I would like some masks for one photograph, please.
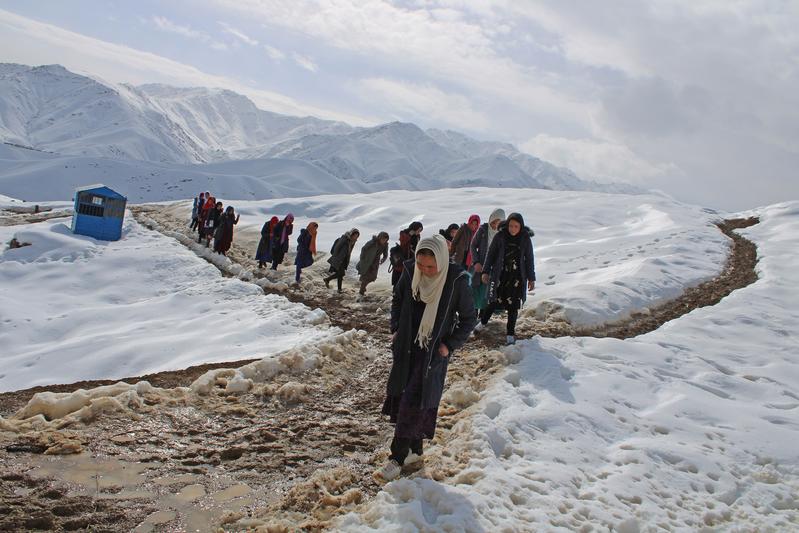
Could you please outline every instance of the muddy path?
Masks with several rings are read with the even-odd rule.
[[[333,326],[364,331],[322,365],[299,374],[282,374],[245,394],[225,394],[223,377],[208,395],[147,396],[136,417],[104,415],[87,424],[61,431],[84,452],[60,458],[44,455],[51,431],[0,435],[0,468],[10,476],[0,477],[0,508],[8,511],[6,518],[0,518],[0,529],[32,529],[40,523],[55,531],[88,528],[101,531],[113,522],[115,530],[166,531],[267,528],[271,531],[320,530],[339,514],[360,509],[380,488],[370,474],[386,459],[392,428],[379,413],[390,361],[388,327],[391,287],[376,282],[362,299],[352,279],[346,279],[343,295],[328,289],[321,282],[326,264],[323,252],[314,266],[304,272],[300,286],[291,286],[293,268],[287,265],[276,272],[260,270],[251,258],[259,237],[256,232],[238,231],[228,258],[256,279],[269,279],[265,292],[278,292],[292,301],[325,310]],[[499,349],[504,339],[503,323],[496,319],[452,359],[435,441],[426,449],[423,467],[405,473],[444,481],[457,475],[469,458],[450,452],[449,442],[469,432],[468,407],[508,361]],[[754,245],[734,233],[733,229],[758,223],[756,219],[723,222],[718,227],[734,240],[726,267],[718,278],[687,291],[680,298],[623,322],[589,330],[573,328],[570,324],[525,317],[519,321],[519,337],[579,335],[629,337],[645,333],[700,306],[712,305],[727,294],[756,280]],[[185,220],[185,208],[173,206],[137,206],[132,209],[138,221],[171,236],[193,238]],[[124,380],[133,383],[144,378],[156,386],[168,388],[186,386],[209,369],[239,367],[246,362],[207,365]],[[5,416],[22,407],[39,388],[0,394],[0,412]],[[99,381],[49,387],[45,389],[65,392],[109,383]],[[28,524],[25,502],[33,502],[40,522]],[[61,500],[70,502],[72,514],[59,507]]]

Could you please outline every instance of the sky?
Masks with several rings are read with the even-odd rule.
[[[799,198],[799,2],[791,0],[618,0],[612,2],[544,0],[240,0],[104,1],[0,0],[0,61],[34,65],[58,63],[71,70],[116,82],[222,87],[247,95],[262,109],[294,115],[311,115],[363,126],[398,120],[428,128],[453,129],[482,140],[509,141],[528,153],[574,170],[580,177],[602,181],[622,181],[663,191],[678,199],[718,209],[734,211]]]

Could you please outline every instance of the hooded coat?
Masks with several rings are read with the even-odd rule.
[[[487,299],[490,304],[498,300],[498,290],[501,280],[508,240],[513,238],[508,231],[508,221],[515,219],[521,223],[522,229],[518,235],[520,250],[520,268],[521,282],[523,289],[521,293],[521,301],[525,302],[527,293],[526,286],[529,281],[536,281],[534,266],[534,255],[531,237],[532,231],[525,225],[522,217],[517,214],[513,214],[499,226],[499,231],[490,245],[482,272],[489,274],[490,278]]]
[[[359,260],[356,266],[357,272],[363,277],[371,273],[370,271],[375,270],[374,275],[374,279],[366,280],[371,282],[376,278],[377,270],[374,265],[379,261],[385,261],[388,255],[388,242],[381,246],[379,235],[375,235],[362,247]]]
[[[352,248],[353,245],[350,239],[352,233],[348,231],[339,238],[333,250],[332,255],[328,258],[328,262],[331,266],[331,271],[342,273],[346,271],[350,263]]]
[[[463,346],[477,322],[477,316],[475,311],[467,273],[458,265],[450,263],[445,284],[443,288],[429,345],[422,386],[421,409],[437,408],[443,392],[449,360],[454,352]],[[387,397],[400,396],[407,385],[411,369],[411,359],[417,332],[413,329],[413,306],[414,302],[411,287],[415,266],[415,260],[407,260],[404,265],[403,272],[394,289],[391,311],[391,332],[397,334],[392,346],[393,360],[387,386]],[[441,357],[438,353],[438,346],[443,343],[451,350],[449,357]]]

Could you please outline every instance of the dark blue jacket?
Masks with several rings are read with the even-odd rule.
[[[297,240],[298,245],[294,264],[302,268],[310,267],[313,264],[314,260],[310,250],[310,245],[312,237],[306,228],[301,229],[301,230]]]
[[[483,274],[489,274],[490,278],[487,297],[487,301],[491,303],[497,300],[497,290],[499,286],[504,263],[505,252],[507,240],[510,236],[507,230],[507,226],[503,226],[494,238],[490,246],[483,269]],[[526,285],[529,280],[535,281],[534,256],[532,241],[530,237],[531,231],[526,226],[521,229],[520,240],[521,255],[520,260],[521,281],[524,287],[522,294],[522,302],[526,301],[527,290]]]
[[[477,321],[468,275],[459,264],[450,263],[447,278],[441,296],[432,337],[430,341],[423,382],[421,408],[435,408],[439,404],[443,391],[449,359],[453,352],[461,347],[467,340]],[[415,267],[415,259],[404,262],[403,273],[394,288],[391,311],[391,333],[398,333],[392,345],[393,361],[387,387],[387,396],[400,396],[409,379],[412,352],[417,334],[413,327],[413,297],[411,291],[411,283]],[[449,347],[450,357],[445,358],[438,355],[438,346],[443,343]]]

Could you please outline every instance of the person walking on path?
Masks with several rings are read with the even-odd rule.
[[[297,240],[297,251],[295,259],[296,272],[295,277],[295,283],[299,284],[302,270],[312,265],[316,254],[316,239],[318,228],[318,223],[312,221],[307,227],[301,230]]]
[[[495,310],[502,308],[506,309],[508,314],[507,329],[507,345],[516,344],[515,328],[519,310],[526,299],[527,292],[535,289],[534,253],[529,229],[525,226],[523,218],[519,213],[512,213],[500,228],[489,249],[482,273],[482,282],[488,284],[487,307],[481,312],[481,325],[475,331],[482,329],[488,322]]]
[[[413,221],[405,231],[407,231],[410,237],[410,249],[412,253],[415,253],[416,248],[421,236],[423,229],[423,224],[419,221]]]
[[[453,240],[459,228],[458,224],[452,223],[445,229],[440,229],[438,233],[446,239],[448,248],[452,255],[452,246]]]
[[[328,263],[331,265],[329,269],[331,275],[323,279],[325,286],[329,288],[330,281],[336,278],[337,282],[338,293],[342,293],[342,285],[344,277],[350,261],[352,250],[359,237],[359,230],[354,228],[345,233],[335,241],[331,255],[328,259]]]
[[[223,205],[222,202],[215,202],[214,206],[208,213],[205,219],[204,223],[203,236],[206,242],[206,247],[209,247],[211,239],[215,234],[216,229],[219,225],[222,214]]]
[[[392,275],[392,286],[395,286],[401,275],[406,261],[414,257],[414,251],[419,239],[423,227],[421,222],[415,221],[410,224],[408,228],[401,230],[399,234],[399,241],[390,251],[390,256]]]
[[[198,227],[200,213],[203,207],[205,202],[205,198],[204,193],[200,193],[199,196],[194,198],[194,199],[191,217],[190,230],[193,231]]]
[[[214,251],[219,254],[226,256],[226,254],[232,246],[234,227],[239,221],[240,215],[235,214],[233,206],[228,206],[223,215],[221,215],[218,226],[215,233],[214,242]]]
[[[453,239],[452,246],[452,260],[468,269],[471,265],[471,256],[470,249],[473,237],[480,225],[480,217],[473,213],[469,218],[467,223],[461,225]]]
[[[394,289],[391,311],[391,322],[393,362],[388,379],[385,399],[382,411],[395,426],[388,463],[376,472],[376,477],[389,481],[397,477],[410,452],[420,457],[423,452],[423,439],[434,439],[438,408],[443,391],[451,354],[465,343],[477,320],[466,273],[460,266],[450,262],[445,239],[439,235],[420,240],[414,259],[407,261],[401,277]]]
[[[360,275],[360,287],[359,294],[364,295],[368,284],[373,282],[377,279],[379,267],[385,262],[388,256],[388,247],[389,235],[385,232],[381,232],[377,235],[373,236],[371,240],[365,244],[361,250],[360,257],[356,269]]]
[[[481,225],[477,230],[473,238],[470,246],[472,283],[473,294],[476,310],[483,310],[487,305],[486,299],[487,285],[482,283],[482,272],[488,253],[489,248],[498,231],[500,224],[504,221],[505,215],[504,210],[497,208],[490,214],[488,222]]]
[[[270,220],[264,223],[261,232],[261,237],[256,251],[255,258],[258,262],[258,268],[260,269],[272,262],[272,253],[271,255],[272,246],[273,232],[279,221],[278,216],[273,216]]]
[[[278,265],[282,263],[285,255],[288,251],[289,247],[289,238],[293,231],[293,225],[294,217],[292,213],[288,213],[285,218],[276,225],[273,233],[272,248],[272,270],[277,270]]]
[[[214,210],[216,201],[214,197],[210,196],[210,192],[205,192],[205,203],[199,211],[198,224],[197,228],[198,234],[198,243],[201,243],[203,238],[205,235],[205,223],[209,214]]]

